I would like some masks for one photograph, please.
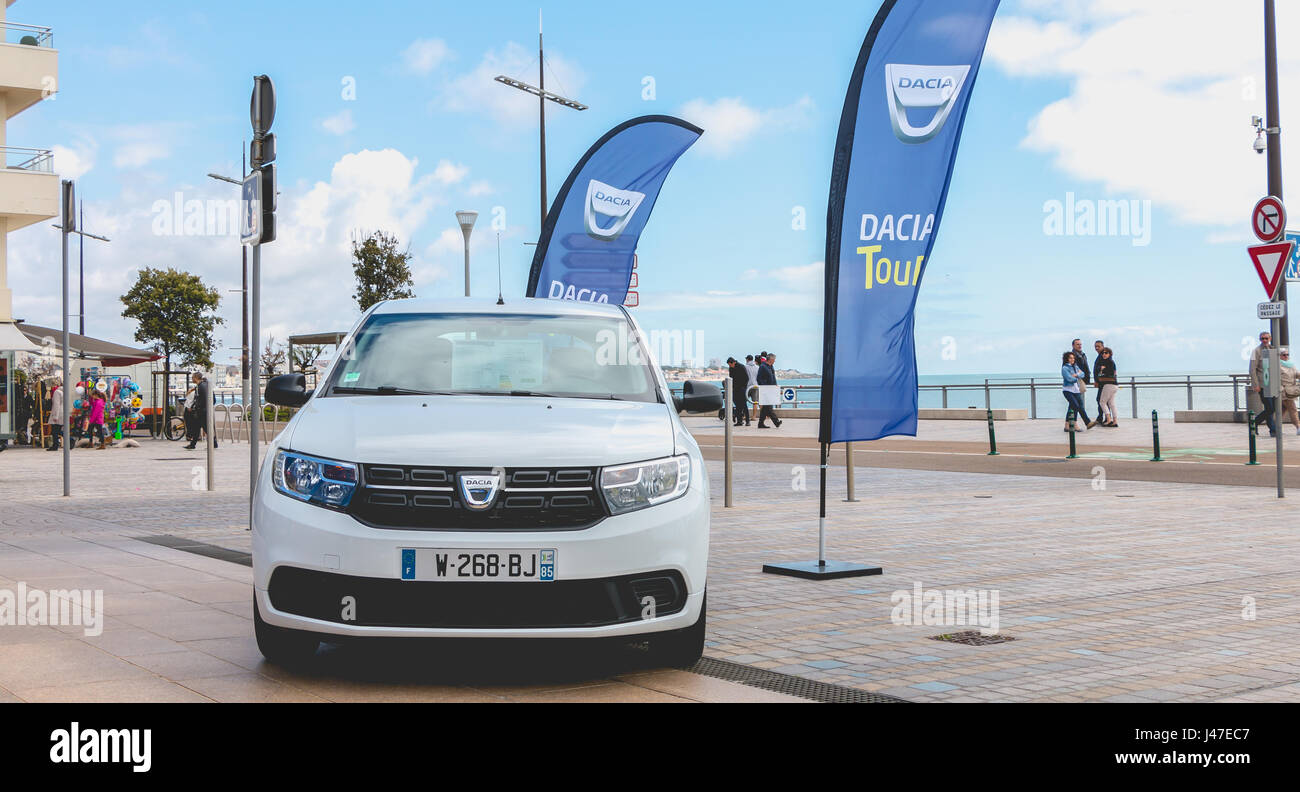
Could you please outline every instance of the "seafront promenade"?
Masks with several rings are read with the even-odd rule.
[[[102,636],[86,636],[77,628],[0,626],[0,700],[523,700],[858,700],[870,696],[911,701],[1159,701],[1294,700],[1300,697],[1300,599],[1300,535],[1294,530],[1296,500],[1274,497],[1270,467],[1246,468],[1236,449],[1243,426],[1171,426],[1168,464],[1121,458],[1143,452],[1139,426],[1080,436],[1080,460],[1031,463],[1037,448],[1063,457],[1063,435],[1057,421],[1007,424],[1003,457],[983,457],[981,423],[923,422],[919,438],[881,441],[902,449],[877,454],[857,448],[856,503],[845,503],[844,467],[829,471],[828,556],[882,565],[883,576],[816,583],[761,574],[765,562],[812,559],[816,551],[817,493],[813,423],[789,421],[779,430],[741,429],[736,441],[751,444],[735,467],[736,507],[722,505],[722,465],[709,461],[713,503],[707,662],[691,672],[645,668],[634,653],[601,650],[577,666],[542,647],[501,660],[488,647],[410,655],[342,646],[325,649],[312,670],[291,672],[263,663],[252,639],[246,510],[247,446],[223,443],[216,455],[217,492],[202,489],[203,454],[168,442],[73,454],[73,498],[61,498],[59,454],[18,448],[0,454],[0,588],[102,588],[107,615]],[[921,591],[996,593],[1000,634],[1015,640],[977,646],[935,639],[976,629],[972,624],[900,624],[897,601]],[[1126,480],[1123,465],[1144,466],[1183,478],[1240,468],[1261,478],[1260,486]],[[715,457],[722,427],[716,419],[690,418],[708,456]],[[916,459],[973,460],[969,471],[918,468]],[[947,444],[955,450],[913,453],[921,443]],[[1300,440],[1286,440],[1300,463]],[[984,472],[1005,463],[1015,472]]]

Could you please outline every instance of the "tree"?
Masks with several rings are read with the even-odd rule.
[[[268,377],[275,375],[279,367],[285,363],[286,357],[286,352],[284,348],[277,345],[274,336],[268,336],[266,343],[261,355],[261,363],[263,370],[263,374]]]
[[[177,356],[182,367],[195,366],[208,370],[213,366],[212,356],[215,346],[213,335],[216,325],[225,323],[216,313],[220,300],[218,289],[205,286],[199,276],[171,268],[165,269],[145,268],[139,272],[134,286],[120,298],[125,307],[121,316],[136,320],[138,326],[134,336],[136,341],[151,344],[164,359],[165,376],[169,388],[172,357]]]
[[[354,235],[352,242],[353,267],[357,282],[354,298],[362,311],[383,300],[414,297],[410,262],[413,257],[408,248],[399,252],[399,242],[396,236],[375,230],[360,241]]]
[[[293,347],[293,358],[291,362],[291,371],[306,374],[314,370],[313,364],[324,350],[324,345],[306,345]]]

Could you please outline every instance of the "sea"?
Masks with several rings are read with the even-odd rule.
[[[1152,410],[1172,420],[1174,410],[1189,410],[1187,380],[1190,375],[1193,384],[1191,410],[1234,410],[1233,375],[1238,375],[1236,390],[1238,408],[1245,409],[1244,372],[1219,372],[1142,373],[1123,376],[1115,403],[1121,418],[1150,418]],[[1062,394],[1059,372],[998,374],[989,376],[988,407],[996,409],[1032,409],[1029,382],[1033,377],[1038,418],[1063,418],[1068,405]],[[985,409],[985,378],[972,375],[920,375],[918,401],[920,408],[939,408],[943,406],[943,390],[947,387],[947,407]],[[781,379],[779,385],[796,387],[796,407],[815,408],[820,406],[821,378]],[[1085,394],[1085,404],[1090,416],[1096,407],[1096,390],[1089,387]],[[673,391],[680,392],[681,383],[669,383]],[[1136,389],[1130,383],[1130,376],[1137,381]]]

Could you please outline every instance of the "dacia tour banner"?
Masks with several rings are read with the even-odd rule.
[[[606,133],[579,161],[557,195],[543,227],[530,272],[527,296],[621,305],[626,299],[637,244],[673,163],[703,134],[701,129],[676,117],[653,115],[628,120]]]
[[[998,0],[885,0],[868,32],[852,76],[840,122],[832,172],[826,240],[824,357],[820,442],[831,443],[916,434],[918,397],[913,313],[928,258],[937,235],[965,116]]]

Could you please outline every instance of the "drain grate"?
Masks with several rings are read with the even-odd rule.
[[[974,646],[981,646],[1002,643],[1017,640],[1016,638],[1002,634],[984,635],[976,630],[931,636],[931,640],[935,640]]]
[[[208,543],[183,538],[172,535],[157,535],[153,536],[135,537],[140,541],[215,559],[252,567],[251,554],[222,547]]]
[[[809,679],[797,676],[754,667],[730,661],[704,657],[687,671],[694,673],[824,703],[906,703],[905,699]]]

